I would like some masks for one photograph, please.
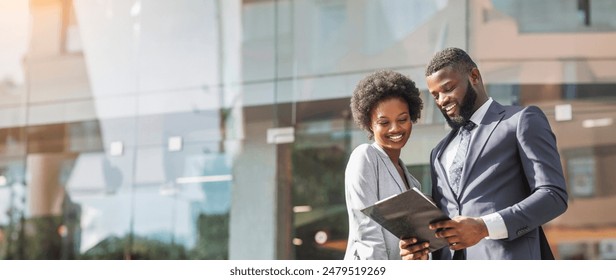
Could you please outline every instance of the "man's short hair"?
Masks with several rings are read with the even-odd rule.
[[[470,72],[472,69],[478,67],[475,63],[465,51],[461,49],[453,47],[451,47],[440,51],[434,55],[434,56],[426,69],[425,76],[429,76],[438,71],[446,67],[451,66],[457,70],[466,73]]]

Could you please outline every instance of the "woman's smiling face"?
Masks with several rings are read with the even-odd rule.
[[[400,150],[404,147],[410,136],[412,131],[412,122],[410,116],[408,105],[402,98],[390,98],[379,102],[373,110],[371,116],[371,128],[374,135],[375,142],[379,145],[391,156],[391,151],[399,155]]]

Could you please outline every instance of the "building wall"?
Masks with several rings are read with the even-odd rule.
[[[463,47],[477,60],[490,96],[504,104],[539,105],[546,113],[556,135],[571,198],[569,211],[546,226],[546,232],[560,258],[614,258],[614,219],[597,213],[613,213],[616,134],[613,128],[616,82],[616,39],[615,4],[607,0],[578,1],[486,0],[455,1],[287,0],[234,1],[223,0],[141,1],[34,0],[1,2],[0,7],[0,215],[0,258],[7,259],[333,259],[340,258],[346,244],[347,226],[343,188],[343,174],[347,157],[355,146],[370,141],[352,122],[348,105],[352,90],[364,75],[386,67],[410,76],[421,90],[425,108],[401,157],[429,192],[428,156],[433,146],[449,131],[426,89],[423,70],[434,52],[449,46]],[[273,128],[290,128],[292,138],[268,138]]]

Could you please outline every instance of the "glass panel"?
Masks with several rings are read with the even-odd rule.
[[[131,149],[125,148],[121,154],[113,156],[106,154],[103,149],[101,139],[102,132],[97,122],[85,122],[62,125],[47,125],[28,128],[28,140],[27,173],[32,174],[26,182],[26,194],[23,224],[31,229],[20,235],[21,243],[21,258],[34,259],[116,258],[121,259],[125,257],[124,247],[116,243],[106,244],[118,236],[123,236],[127,234],[130,209],[128,188],[131,184],[132,156]]]
[[[241,74],[240,81],[247,82],[261,82],[264,80],[270,80],[274,78],[275,62],[277,53],[276,29],[279,26],[275,25],[277,12],[276,1],[266,0],[268,1],[241,1],[244,2],[241,8],[241,32],[242,36],[241,55]]]
[[[5,128],[0,130],[0,259],[22,259],[24,255],[22,233],[24,232],[23,221],[26,209],[25,201],[26,197],[25,166],[24,158],[26,149],[25,136],[25,130],[22,128]]]
[[[82,153],[75,163],[68,185],[69,192],[73,203],[79,207],[79,215],[73,217],[81,227],[80,235],[76,236],[79,247],[79,257],[85,259],[121,259],[128,258],[126,243],[119,242],[129,234],[129,226],[131,214],[130,201],[131,194],[130,190],[131,178],[130,173],[124,173],[132,170],[132,157],[133,151],[127,150],[124,155],[119,157],[109,156],[103,153]]]
[[[595,183],[594,181],[596,177],[595,172],[595,167],[594,158],[590,156],[579,156],[575,157],[568,157],[567,164],[567,170],[570,178],[568,183],[569,185],[570,195],[574,197],[592,197],[595,193]]]
[[[489,95],[499,102],[525,106],[534,105],[540,107],[546,115],[556,137],[567,184],[569,196],[574,201],[563,215],[543,226],[559,259],[598,259],[611,257],[608,246],[598,251],[599,246],[614,238],[613,227],[614,219],[606,214],[615,211],[616,185],[611,171],[615,165],[616,135],[613,128],[615,99],[614,94],[616,79],[614,49],[608,47],[616,41],[614,33],[613,1],[531,1],[475,0],[469,7],[471,33],[469,39],[474,44],[470,51],[478,64]]]
[[[0,37],[0,46],[2,46],[2,51],[0,55],[0,106],[2,106],[2,110],[0,110],[0,127],[21,126],[25,125],[25,117],[19,107],[25,105],[27,94],[27,68],[22,61],[28,52],[29,47],[30,25],[29,5],[28,1],[3,1],[0,5],[0,27],[3,31]]]
[[[138,168],[136,175],[138,180],[134,200],[135,205],[134,232],[132,250],[136,258],[153,259],[228,259],[229,217],[232,178],[230,163],[218,150],[217,143],[213,142],[209,144],[184,143],[181,151],[168,151],[157,147],[140,149],[137,160]],[[151,176],[152,171],[160,176]]]
[[[502,19],[507,16],[514,18],[521,33],[537,33],[578,32],[608,32],[616,30],[616,22],[611,11],[616,10],[616,3],[609,0],[546,0],[542,1],[522,0],[492,0],[495,11],[486,13],[486,19],[490,21],[497,21]]]
[[[344,193],[344,171],[350,151],[352,120],[341,116],[331,116],[326,119],[319,117],[301,118],[305,121],[297,127],[296,140],[293,146],[293,206],[295,234],[293,240],[296,259],[342,259],[346,248],[346,240],[348,236],[348,221]],[[339,112],[347,110],[348,105],[343,107],[328,107],[326,112]],[[300,107],[307,112],[316,110],[307,108],[315,105],[308,103],[300,103]],[[346,102],[335,102],[341,105],[349,101],[345,99]]]
[[[411,1],[399,0],[358,2],[349,0],[323,1],[290,1],[291,8],[289,10],[291,40],[282,40],[281,53],[291,52],[293,63],[285,63],[285,56],[281,60],[280,76],[287,76],[291,74],[298,77],[321,76],[325,74],[346,75],[361,71],[370,71],[382,68],[399,68],[426,64],[435,50],[445,45],[464,45],[464,12],[463,3],[459,1]],[[283,27],[281,36],[284,38],[287,27]],[[293,65],[288,69],[283,65]]]

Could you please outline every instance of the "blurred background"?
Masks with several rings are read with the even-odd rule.
[[[352,122],[348,101],[357,82],[366,74],[386,67],[410,76],[422,91],[425,108],[401,157],[422,184],[422,191],[430,193],[429,151],[449,130],[427,92],[423,72],[433,53],[450,45],[466,49],[478,64],[490,95],[503,104],[536,105],[544,110],[556,135],[570,198],[568,211],[544,227],[558,259],[616,259],[616,87],[616,0],[434,0],[1,0],[0,5],[0,259],[342,259],[348,231],[344,197],[344,169],[351,149],[369,140]]]

